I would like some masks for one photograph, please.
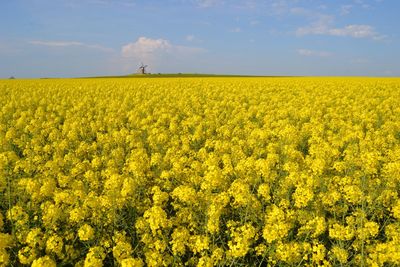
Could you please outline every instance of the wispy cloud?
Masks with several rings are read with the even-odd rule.
[[[184,38],[188,41],[191,42],[195,40],[195,36],[191,34],[189,35],[188,35]]]
[[[135,1],[131,0],[89,0],[90,5],[91,4],[104,5],[118,5],[128,7],[135,7],[136,5]]]
[[[99,50],[107,52],[111,52],[115,51],[111,48],[110,48],[95,44],[86,44],[81,42],[73,41],[47,41],[37,40],[36,40],[29,41],[30,44],[35,45],[51,47],[71,47],[75,46],[76,47],[82,47],[86,48]]]
[[[285,0],[275,0],[271,2],[269,8],[270,8],[270,12],[275,15],[281,15],[287,13],[290,8],[291,5]]]
[[[248,23],[252,26],[259,25],[260,23],[260,21],[258,20],[252,20]]]
[[[307,35],[311,35],[326,34],[329,30],[334,21],[334,17],[329,15],[324,15],[320,14],[322,15],[317,15],[314,22],[313,21],[310,25],[303,27],[299,27],[296,31],[296,35],[302,36]]]
[[[243,30],[239,27],[234,27],[236,28],[234,28],[229,31],[235,33],[239,33]]]
[[[365,3],[368,1],[360,0],[354,0],[354,3],[365,9],[367,9],[371,7],[372,6],[368,3]],[[377,0],[379,1],[374,1],[378,3],[381,1]]]
[[[205,8],[216,6],[223,3],[223,1],[221,0],[195,0],[196,4],[200,7]]]
[[[82,46],[83,44],[84,43],[77,42],[71,41],[73,42],[67,41],[41,41],[36,40],[32,41],[29,41],[30,44],[46,46],[60,47],[75,46]]]
[[[294,5],[290,6],[285,0],[276,1],[283,7],[286,7],[287,14],[302,17],[310,22],[305,26],[298,27],[295,32],[297,36],[314,35],[320,35],[337,36],[359,38],[367,38],[375,40],[382,40],[386,38],[386,36],[377,32],[373,26],[365,24],[349,24],[342,27],[337,27],[335,24],[335,19],[336,15],[347,15],[357,8],[368,8],[367,4],[361,0],[355,0],[350,4],[343,5],[339,6],[339,14],[326,13],[327,9],[323,11],[308,7],[303,7]]]
[[[298,7],[294,6],[296,7],[292,7],[289,9],[289,13],[292,15],[295,15],[308,17],[319,16],[319,14],[316,14],[313,10],[302,7]]]
[[[333,16],[325,15],[319,15],[317,19],[312,23],[309,26],[301,27],[296,30],[296,35],[300,36],[311,35],[320,35],[339,36],[344,37],[363,38],[367,38],[375,40],[382,40],[387,37],[377,32],[373,26],[364,24],[352,24],[339,28],[333,26],[334,18]]]
[[[381,39],[382,37],[375,31],[374,27],[373,27],[369,25],[357,25],[353,24],[355,25],[348,25],[342,28],[338,28],[328,29],[327,34],[335,36],[348,36],[356,38],[366,38]]]
[[[371,63],[371,61],[369,59],[365,58],[353,58],[355,59],[351,59],[349,62],[352,64],[363,65]]]
[[[332,53],[324,51],[319,51],[307,49],[299,49],[298,48],[297,53],[302,56],[313,57],[328,57],[332,56]]]
[[[342,15],[346,15],[350,14],[351,11],[353,7],[353,5],[342,5],[340,8],[340,14]]]

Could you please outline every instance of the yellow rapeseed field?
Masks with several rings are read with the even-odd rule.
[[[72,79],[0,81],[0,266],[165,266],[400,266],[400,79],[344,78],[148,78],[142,79]]]

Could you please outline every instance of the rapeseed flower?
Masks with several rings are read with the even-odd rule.
[[[44,266],[102,266],[113,264],[124,266],[284,266],[288,265],[321,266],[355,265],[376,266],[400,266],[400,208],[399,193],[400,147],[400,80],[396,78],[259,78],[131,79],[16,80],[0,82],[0,226],[0,266],[21,265]]]

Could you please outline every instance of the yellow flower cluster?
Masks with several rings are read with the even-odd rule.
[[[128,79],[0,80],[0,266],[74,266],[81,267],[120,266],[124,267],[171,266],[400,266],[400,79],[354,78],[198,78]]]

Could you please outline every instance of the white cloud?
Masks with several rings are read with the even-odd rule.
[[[162,39],[153,39],[144,37],[140,37],[136,42],[127,44],[122,47],[122,55],[125,57],[143,57],[145,58],[150,56],[158,52],[168,52],[171,50],[173,46],[171,45],[169,41]]]
[[[107,52],[113,52],[114,50],[110,48],[95,44],[86,44],[81,42],[73,41],[45,41],[37,40],[33,40],[28,42],[30,43],[30,44],[42,46],[53,47],[71,47],[73,46],[82,47],[99,50]]]
[[[167,53],[172,54],[176,53],[181,55],[182,54],[191,54],[195,53],[204,52],[205,50],[201,48],[184,46],[171,44],[170,41],[163,39],[153,39],[145,37],[139,37],[137,41],[132,43],[127,44],[122,47],[122,55],[125,57],[148,57],[153,56],[160,53]]]
[[[205,52],[206,50],[202,48],[185,46],[172,44],[170,41],[163,39],[155,39],[144,37],[139,37],[136,41],[122,46],[121,51],[122,57],[132,62],[136,62],[135,65],[139,62],[143,62],[150,65],[155,68],[159,67],[163,67],[170,64],[187,60],[189,60],[194,57]]]
[[[328,57],[333,55],[329,52],[323,51],[318,51],[306,49],[298,49],[297,52],[299,55],[304,56],[324,57]]]

